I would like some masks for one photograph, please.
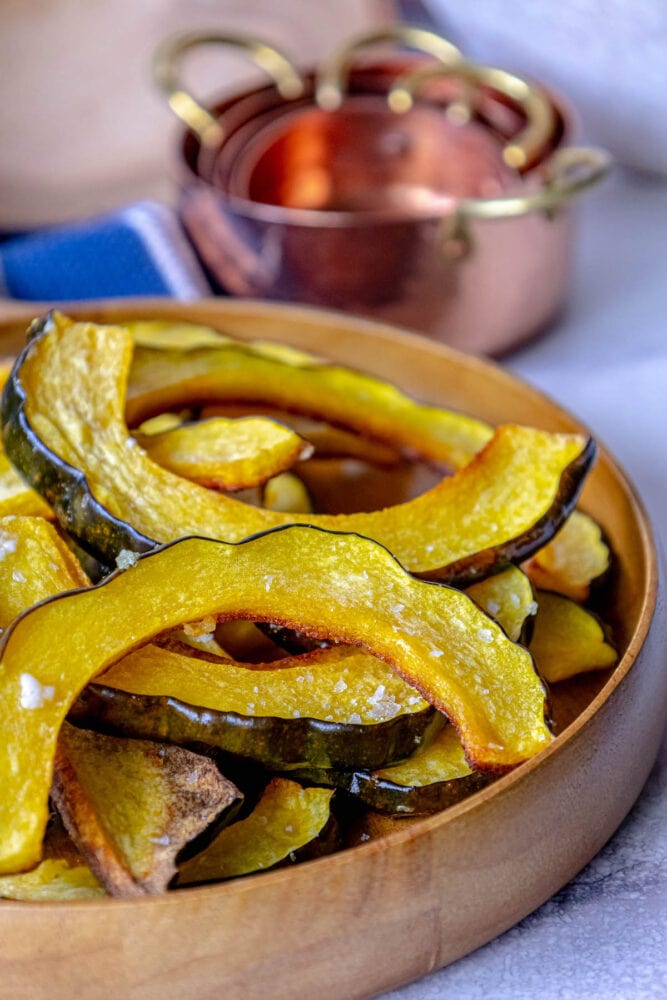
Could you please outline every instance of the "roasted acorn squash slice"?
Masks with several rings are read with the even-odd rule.
[[[308,458],[314,448],[286,426],[263,417],[246,417],[235,419],[218,417],[192,423],[186,423],[155,433],[135,433],[134,437],[137,442],[156,463],[182,477],[207,487],[229,491],[234,491],[260,485],[289,468],[296,462]]]
[[[213,761],[182,748],[88,732],[65,724],[60,731],[52,792],[53,799],[72,838],[103,886],[115,897],[158,893],[165,890],[176,872],[175,859],[184,847],[204,832],[218,816],[242,797],[235,786],[221,775]]]
[[[55,515],[39,494],[30,489],[15,470],[0,447],[0,516],[13,515],[22,515],[48,518],[52,519]],[[0,362],[0,388],[4,388],[13,366],[13,360],[3,359]]]
[[[435,707],[446,713],[458,728],[469,759],[482,769],[504,770],[538,753],[551,739],[544,720],[544,691],[527,651],[509,640],[501,628],[460,591],[411,578],[384,547],[360,536],[332,533],[305,526],[290,526],[234,545],[195,537],[178,541],[141,558],[129,570],[113,575],[96,587],[61,595],[30,609],[10,626],[0,648],[0,726],[5,737],[0,746],[0,873],[28,867],[38,861],[57,734],[64,717],[84,685],[134,648],[188,620],[239,618],[273,621],[346,644],[359,645],[388,662]]]
[[[296,474],[285,472],[267,481],[262,492],[262,506],[268,510],[301,514],[310,514],[313,510],[313,503],[306,487],[302,480]]]
[[[543,590],[559,592],[574,600],[583,602],[588,599],[591,584],[604,576],[610,566],[610,551],[603,538],[601,529],[594,519],[580,511],[575,510],[551,541],[536,553],[525,567],[535,586]]]
[[[59,316],[26,347],[3,393],[3,436],[8,456],[54,508],[62,524],[85,546],[112,562],[121,549],[148,550],[157,542],[192,533],[236,541],[262,530],[303,520],[327,529],[356,531],[382,542],[410,571],[459,583],[490,574],[504,562],[525,559],[551,538],[571,511],[594,455],[594,443],[578,435],[556,434],[511,425],[498,429],[489,443],[464,469],[414,500],[378,511],[346,515],[297,515],[257,509],[192,484],[155,465],[139,447],[133,447],[124,420],[124,389],[133,346],[130,332],[121,328],[74,324]]]
[[[340,788],[370,808],[386,814],[399,816],[432,814],[454,804],[488,784],[489,775],[473,772],[466,761],[462,745],[453,727],[447,725],[428,746],[419,748],[409,759],[400,764],[370,772],[356,769],[350,773],[312,769],[299,769],[295,775],[298,779],[318,785]]]
[[[476,602],[480,607],[503,627],[510,639],[518,641],[523,638],[528,623],[537,611],[537,605],[529,578],[517,566],[509,566],[504,570],[472,585],[466,589],[466,594]]]
[[[175,338],[170,324],[154,324],[149,335],[130,323],[137,344],[127,398],[127,418],[133,425],[160,411],[194,403],[233,402],[263,403],[326,421],[388,444],[393,449],[403,449],[428,461],[460,468],[491,438],[491,427],[471,417],[414,401],[389,383],[341,366],[335,366],[283,344],[257,342],[249,344],[223,338],[216,341],[196,335],[184,346],[181,325]]]
[[[219,416],[236,417],[261,414],[290,427],[301,437],[313,445],[316,458],[351,458],[384,468],[394,467],[402,461],[402,456],[398,451],[381,442],[327,423],[264,404],[238,403],[229,403],[204,406],[200,410],[200,420]]]
[[[293,781],[277,778],[270,782],[256,807],[249,816],[225,828],[204,852],[181,865],[177,882],[178,886],[192,885],[236,877],[321,855],[335,848],[337,839],[330,815],[331,791],[320,788],[304,788]]]
[[[346,767],[377,767],[408,757],[422,741],[428,742],[441,726],[441,717],[408,685],[381,661],[350,647],[334,647],[271,665],[245,666],[183,655],[151,644],[127,656],[83,692],[70,715],[77,722],[134,737],[165,740],[172,743],[207,745],[260,763],[276,771],[295,766]]]
[[[530,645],[538,671],[548,683],[555,683],[585,672],[608,669],[614,666],[618,659],[617,651],[609,641],[602,625],[596,616],[570,599],[560,594],[538,591],[538,607],[534,631]]]

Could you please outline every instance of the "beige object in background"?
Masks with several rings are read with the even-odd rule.
[[[663,599],[656,607],[657,559],[642,504],[610,455],[603,450],[583,493],[583,506],[600,521],[617,555],[614,618],[622,659],[610,675],[598,673],[557,686],[552,706],[562,734],[546,751],[467,800],[431,818],[395,821],[395,833],[336,855],[283,870],[151,898],[63,903],[0,902],[0,996],[35,1000],[159,1000],[197,1000],[221,996],[233,1000],[269,995],[273,1000],[357,998],[374,995],[451,962],[510,927],[559,889],[603,846],[637,798],[659,746],[667,708],[664,669],[666,609]],[[467,411],[491,422],[514,420],[560,431],[583,430],[575,419],[535,390],[499,368],[385,326],[312,309],[210,299],[190,306],[159,301],[83,307],[79,314],[110,323],[127,316],[169,316],[217,326],[241,338],[279,339],[392,379],[421,398]],[[16,348],[17,321],[0,326],[5,352]]]
[[[353,33],[372,27],[389,17],[389,4],[380,0],[176,0],[4,0],[0,5],[0,62],[3,78],[3,100],[0,104],[0,230],[12,231],[96,213],[141,197],[172,197],[173,191],[170,174],[175,128],[173,118],[151,81],[150,62],[156,46],[167,34],[188,29],[234,30],[257,34],[284,48],[299,65],[311,65]],[[239,55],[217,51],[198,59],[192,80],[204,96],[255,78],[256,70]]]

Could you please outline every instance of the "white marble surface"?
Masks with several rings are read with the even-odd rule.
[[[600,193],[583,206],[575,282],[569,308],[547,337],[505,360],[507,366],[573,410],[614,453],[638,486],[659,533],[667,539],[667,182],[617,171]],[[444,996],[465,1000],[580,1000],[664,1000],[667,996],[667,740],[639,801],[621,828],[589,866],[551,900],[504,935],[474,953],[412,985],[386,995],[385,1000],[435,1000]]]

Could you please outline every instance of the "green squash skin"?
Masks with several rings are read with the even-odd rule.
[[[1,410],[3,446],[9,459],[30,486],[50,504],[63,528],[69,532],[85,550],[110,565],[122,549],[140,553],[148,552],[161,544],[137,531],[130,525],[111,514],[93,495],[84,473],[65,462],[46,447],[28,421],[25,411],[26,396],[21,383],[21,365],[36,341],[49,333],[52,323],[49,315],[32,326],[30,341],[14,365],[3,392]],[[575,507],[585,479],[594,461],[597,449],[593,439],[589,438],[583,450],[562,473],[557,493],[549,510],[522,534],[495,547],[474,553],[441,568],[413,575],[460,588],[481,580],[495,572],[508,562],[519,563],[531,557],[554,536]]]
[[[378,769],[409,757],[418,746],[427,745],[442,727],[444,719],[442,714],[431,708],[369,725],[331,722],[304,717],[291,719],[262,716],[254,717],[193,706],[172,697],[139,695],[94,682],[82,692],[69,714],[69,721],[85,728],[91,728],[114,734],[187,746],[207,746],[262,765],[274,771],[290,770],[297,767]]]
[[[495,547],[471,554],[440,569],[413,573],[414,576],[436,582],[444,582],[457,588],[464,588],[499,572],[510,563],[519,564],[530,558],[553,538],[575,509],[586,478],[594,463],[597,452],[597,446],[593,438],[589,437],[583,450],[563,471],[556,494],[550,508],[524,533]]]
[[[52,324],[50,314],[31,326],[28,343],[17,359],[4,388],[1,403],[2,437],[5,453],[20,474],[52,507],[60,525],[91,555],[105,563],[112,563],[123,548],[138,553],[150,552],[158,543],[137,532],[128,524],[116,518],[94,498],[84,473],[65,462],[45,446],[28,421],[25,411],[26,396],[20,378],[21,366],[37,340],[48,334]]]
[[[487,773],[474,772],[467,776],[420,786],[401,785],[364,770],[344,771],[332,769],[303,768],[287,775],[305,784],[338,789],[348,794],[357,802],[377,812],[398,818],[402,817],[431,815],[459,802],[488,785],[492,777]]]

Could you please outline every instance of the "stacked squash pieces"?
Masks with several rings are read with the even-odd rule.
[[[419,816],[447,807],[545,749],[553,738],[546,716],[546,686],[583,671],[609,668],[617,658],[606,627],[584,606],[592,584],[607,572],[610,553],[595,522],[574,507],[596,450],[592,439],[513,425],[497,427],[411,399],[389,384],[275,343],[240,343],[205,327],[155,322],[103,327],[52,314],[32,326],[27,347],[8,373],[1,407],[5,463],[0,465],[0,684],[0,897],[68,898],[98,894],[135,895],[233,877],[328,852],[365,829],[365,818]],[[306,484],[312,467],[327,467],[332,486],[316,502],[352,491],[349,465],[376,468],[387,497],[394,473],[410,461],[435,470],[428,490],[381,509],[349,513],[315,512]]]

